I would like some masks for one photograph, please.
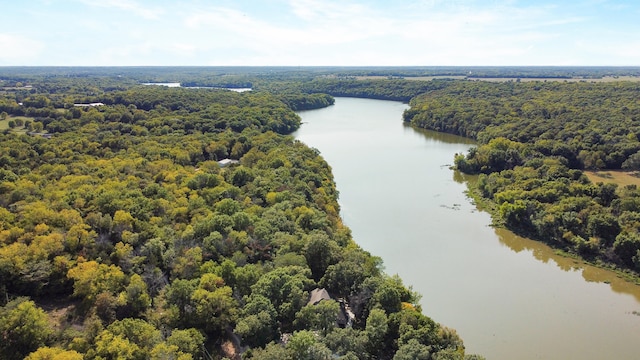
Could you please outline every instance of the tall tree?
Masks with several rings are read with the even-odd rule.
[[[2,337],[2,341],[0,341],[0,357],[7,360],[22,359],[27,355],[45,344],[49,339],[53,332],[49,326],[47,314],[32,301],[21,297],[10,302],[0,310],[0,333]]]

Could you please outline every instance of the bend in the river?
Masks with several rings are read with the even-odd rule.
[[[490,359],[633,359],[640,355],[640,343],[637,339],[640,329],[640,287],[618,278],[615,273],[560,256],[544,244],[519,237],[506,230],[491,228],[489,214],[478,210],[465,195],[465,177],[450,169],[455,152],[464,152],[473,144],[470,140],[446,134],[416,130],[403,124],[400,116],[407,106],[398,102],[337,97],[335,105],[324,109],[300,112],[304,125],[294,134],[296,138],[319,150],[332,167],[339,191],[343,220],[352,230],[354,238],[363,248],[382,258],[388,273],[397,274],[422,295],[423,311],[437,321],[456,329],[464,340],[469,353],[479,353]]]

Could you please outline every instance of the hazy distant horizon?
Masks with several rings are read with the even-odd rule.
[[[596,69],[607,68],[640,68],[640,65],[541,65],[48,65],[0,65],[3,68],[272,68],[293,69],[297,68],[338,69],[342,68],[347,69],[392,69],[396,68],[411,69],[448,69],[479,68],[483,69],[494,68],[548,68],[552,69],[557,68],[592,68]]]
[[[578,0],[561,2],[546,0],[496,0],[489,2],[474,0],[399,0],[392,3],[383,1],[325,0],[214,1],[190,0],[181,2],[142,0],[36,0],[25,2],[5,2],[0,18],[0,66],[349,66],[640,66],[640,3],[629,0]]]

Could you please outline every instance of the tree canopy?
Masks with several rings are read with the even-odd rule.
[[[0,358],[167,359],[199,359],[226,356],[227,344],[239,339],[249,358],[330,358],[341,356],[392,358],[402,341],[413,339],[435,352],[454,351],[465,354],[460,340],[448,343],[439,326],[414,309],[422,323],[415,323],[415,334],[400,332],[393,322],[406,304],[417,308],[417,296],[380,270],[380,260],[359,248],[340,219],[337,191],[330,168],[318,152],[286,135],[299,127],[300,119],[292,109],[331,105],[331,96],[259,91],[239,93],[217,89],[195,89],[142,86],[126,77],[65,76],[50,74],[49,83],[31,73],[30,81],[47,84],[35,91],[0,94],[0,110],[9,117],[28,116],[35,131],[25,131],[24,124],[0,133],[0,332],[6,341],[0,342]],[[317,307],[308,305],[310,290],[323,286],[353,307],[357,319],[350,330],[337,327],[338,301],[328,301]],[[383,339],[388,346],[383,352],[366,339]],[[280,340],[283,335],[291,336],[286,345]],[[360,344],[348,350],[345,342]]]

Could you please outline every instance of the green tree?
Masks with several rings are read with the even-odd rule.
[[[393,360],[431,360],[431,347],[426,345],[422,344],[415,339],[411,339],[409,342],[401,346],[396,353],[393,358]]]
[[[113,221],[112,226],[113,226],[113,230],[118,236],[122,236],[123,231],[132,231],[135,219],[133,217],[129,212],[122,210],[116,210],[113,217]]]
[[[305,253],[304,253],[312,273],[314,280],[319,281],[324,275],[329,266],[336,263],[339,259],[338,255],[340,250],[337,244],[329,239],[327,235],[323,233],[313,233],[310,237],[305,248]]]
[[[358,249],[356,250],[345,251],[342,261],[328,266],[324,276],[320,281],[320,285],[326,288],[331,293],[341,297],[346,297],[357,291],[365,280],[370,277],[380,275],[381,258],[371,256]]]
[[[336,328],[324,337],[323,341],[328,348],[335,354],[340,355],[346,355],[350,354],[354,355],[356,359],[368,359],[371,355],[367,348],[367,338],[363,331],[357,330],[351,327],[346,328]]]
[[[115,322],[111,324],[107,327],[107,330],[115,334],[126,338],[142,348],[148,349],[152,348],[155,344],[159,343],[161,339],[160,331],[156,329],[153,325],[141,319],[126,318]]]
[[[223,332],[226,327],[234,323],[237,317],[238,310],[236,301],[232,298],[232,290],[229,286],[225,286],[223,279],[214,274],[205,274],[201,277],[199,287],[191,294],[191,299],[192,303],[195,308],[194,315],[194,325],[197,326],[210,333],[218,333]]]
[[[167,345],[176,346],[180,352],[191,355],[195,359],[202,359],[202,350],[206,338],[196,328],[189,328],[187,329],[174,329],[166,340]]]
[[[284,327],[290,326],[295,318],[295,314],[305,305],[308,300],[308,294],[307,290],[313,283],[309,278],[310,272],[307,268],[303,268],[295,266],[287,266],[289,267],[278,268],[262,276],[251,288],[253,293],[257,295],[261,295],[270,300],[278,314],[278,320],[282,323]]]
[[[397,275],[392,277],[386,277],[379,280],[375,280],[369,284],[375,286],[375,291],[369,302],[370,308],[379,308],[384,310],[386,314],[389,314],[397,312],[401,310],[403,302],[410,302],[415,301],[414,294],[403,286],[400,278]]]
[[[263,274],[263,270],[262,267],[256,264],[247,264],[244,266],[235,268],[233,273],[233,277],[235,282],[234,292],[236,295],[241,297],[250,294],[251,288],[260,278]]]
[[[95,354],[97,359],[131,359],[135,360],[139,359],[141,360],[146,358],[148,354],[145,353],[141,348],[124,337],[105,330],[95,339],[95,348],[90,350],[89,354],[91,355]]]
[[[220,213],[223,214],[231,216],[241,210],[241,205],[236,201],[235,200],[226,198],[221,200],[217,203],[215,205],[215,210]]]
[[[165,342],[161,342],[155,346],[150,352],[149,357],[150,360],[165,360],[169,359],[174,360],[193,360],[193,356],[190,354],[186,354],[180,351],[179,347],[175,345],[170,345]]]
[[[235,329],[235,333],[242,337],[242,342],[254,347],[259,346],[263,346],[276,339],[277,335],[278,325],[276,321],[277,317],[277,313],[275,308],[269,299],[261,295],[253,294],[245,298],[246,303],[241,312],[241,316],[236,325]]]
[[[203,259],[203,255],[202,248],[198,246],[187,249],[181,256],[176,259],[173,265],[172,272],[172,276],[177,278],[190,279],[198,276],[200,267],[202,264]]]
[[[625,265],[634,268],[634,258],[640,248],[640,236],[636,233],[620,233],[613,244],[613,250],[617,256],[618,255]]]
[[[272,343],[267,344],[264,349],[258,348],[251,350],[251,358],[257,360],[294,360],[290,352],[283,345]]]
[[[604,244],[608,247],[612,245],[621,230],[620,226],[617,220],[613,215],[603,212],[594,211],[589,214],[588,219],[587,229],[590,235],[595,237],[602,238]]]
[[[327,360],[331,359],[331,352],[325,345],[318,341],[317,337],[313,332],[304,330],[296,332],[293,334],[286,345],[286,348],[291,354],[294,359],[303,360]]]
[[[105,292],[112,294],[116,294],[123,290],[126,279],[126,276],[119,267],[112,265],[100,264],[95,261],[88,261],[79,264],[68,271],[67,277],[74,280],[74,295],[81,297],[86,301],[90,303],[94,302],[98,294]]]
[[[126,318],[122,320],[116,321],[110,325],[98,335],[95,341],[95,354],[103,358],[110,359],[145,359],[150,358],[151,351],[156,345],[160,343],[162,338],[160,332],[151,324],[141,319]]]
[[[42,347],[28,356],[24,360],[83,360],[83,355],[73,350],[65,350],[61,348],[51,347]]]
[[[148,308],[151,304],[151,298],[147,291],[147,286],[140,275],[135,274],[130,277],[129,284],[125,287],[126,300],[126,304],[131,310],[133,314],[138,314],[142,312]]]
[[[296,318],[293,325],[298,329],[302,329],[319,331],[324,336],[337,326],[337,321],[340,310],[340,306],[335,300],[324,300],[316,304],[310,304],[305,306],[296,314]]]
[[[384,340],[388,330],[388,319],[383,309],[372,309],[367,317],[365,331],[368,341],[368,346],[372,354],[377,354],[381,349],[384,344],[383,340]]]
[[[175,317],[175,321],[179,326],[186,327],[190,327],[193,322],[194,324],[195,310],[191,298],[198,285],[198,280],[196,279],[190,280],[178,279],[175,280],[165,289],[164,296],[166,300],[166,307],[176,312]]]
[[[622,169],[629,170],[640,170],[640,151],[638,151],[627,158],[622,164]]]
[[[245,166],[241,166],[236,168],[232,175],[231,182],[234,186],[241,187],[252,181],[253,181],[254,177],[253,173],[250,169],[243,167]]]
[[[3,359],[11,360],[16,359],[22,359],[27,355],[45,344],[53,333],[48,324],[48,318],[45,312],[35,305],[33,301],[23,298],[19,298],[9,302],[4,307],[0,309],[0,334],[2,334],[2,341],[0,341],[0,354]]]

